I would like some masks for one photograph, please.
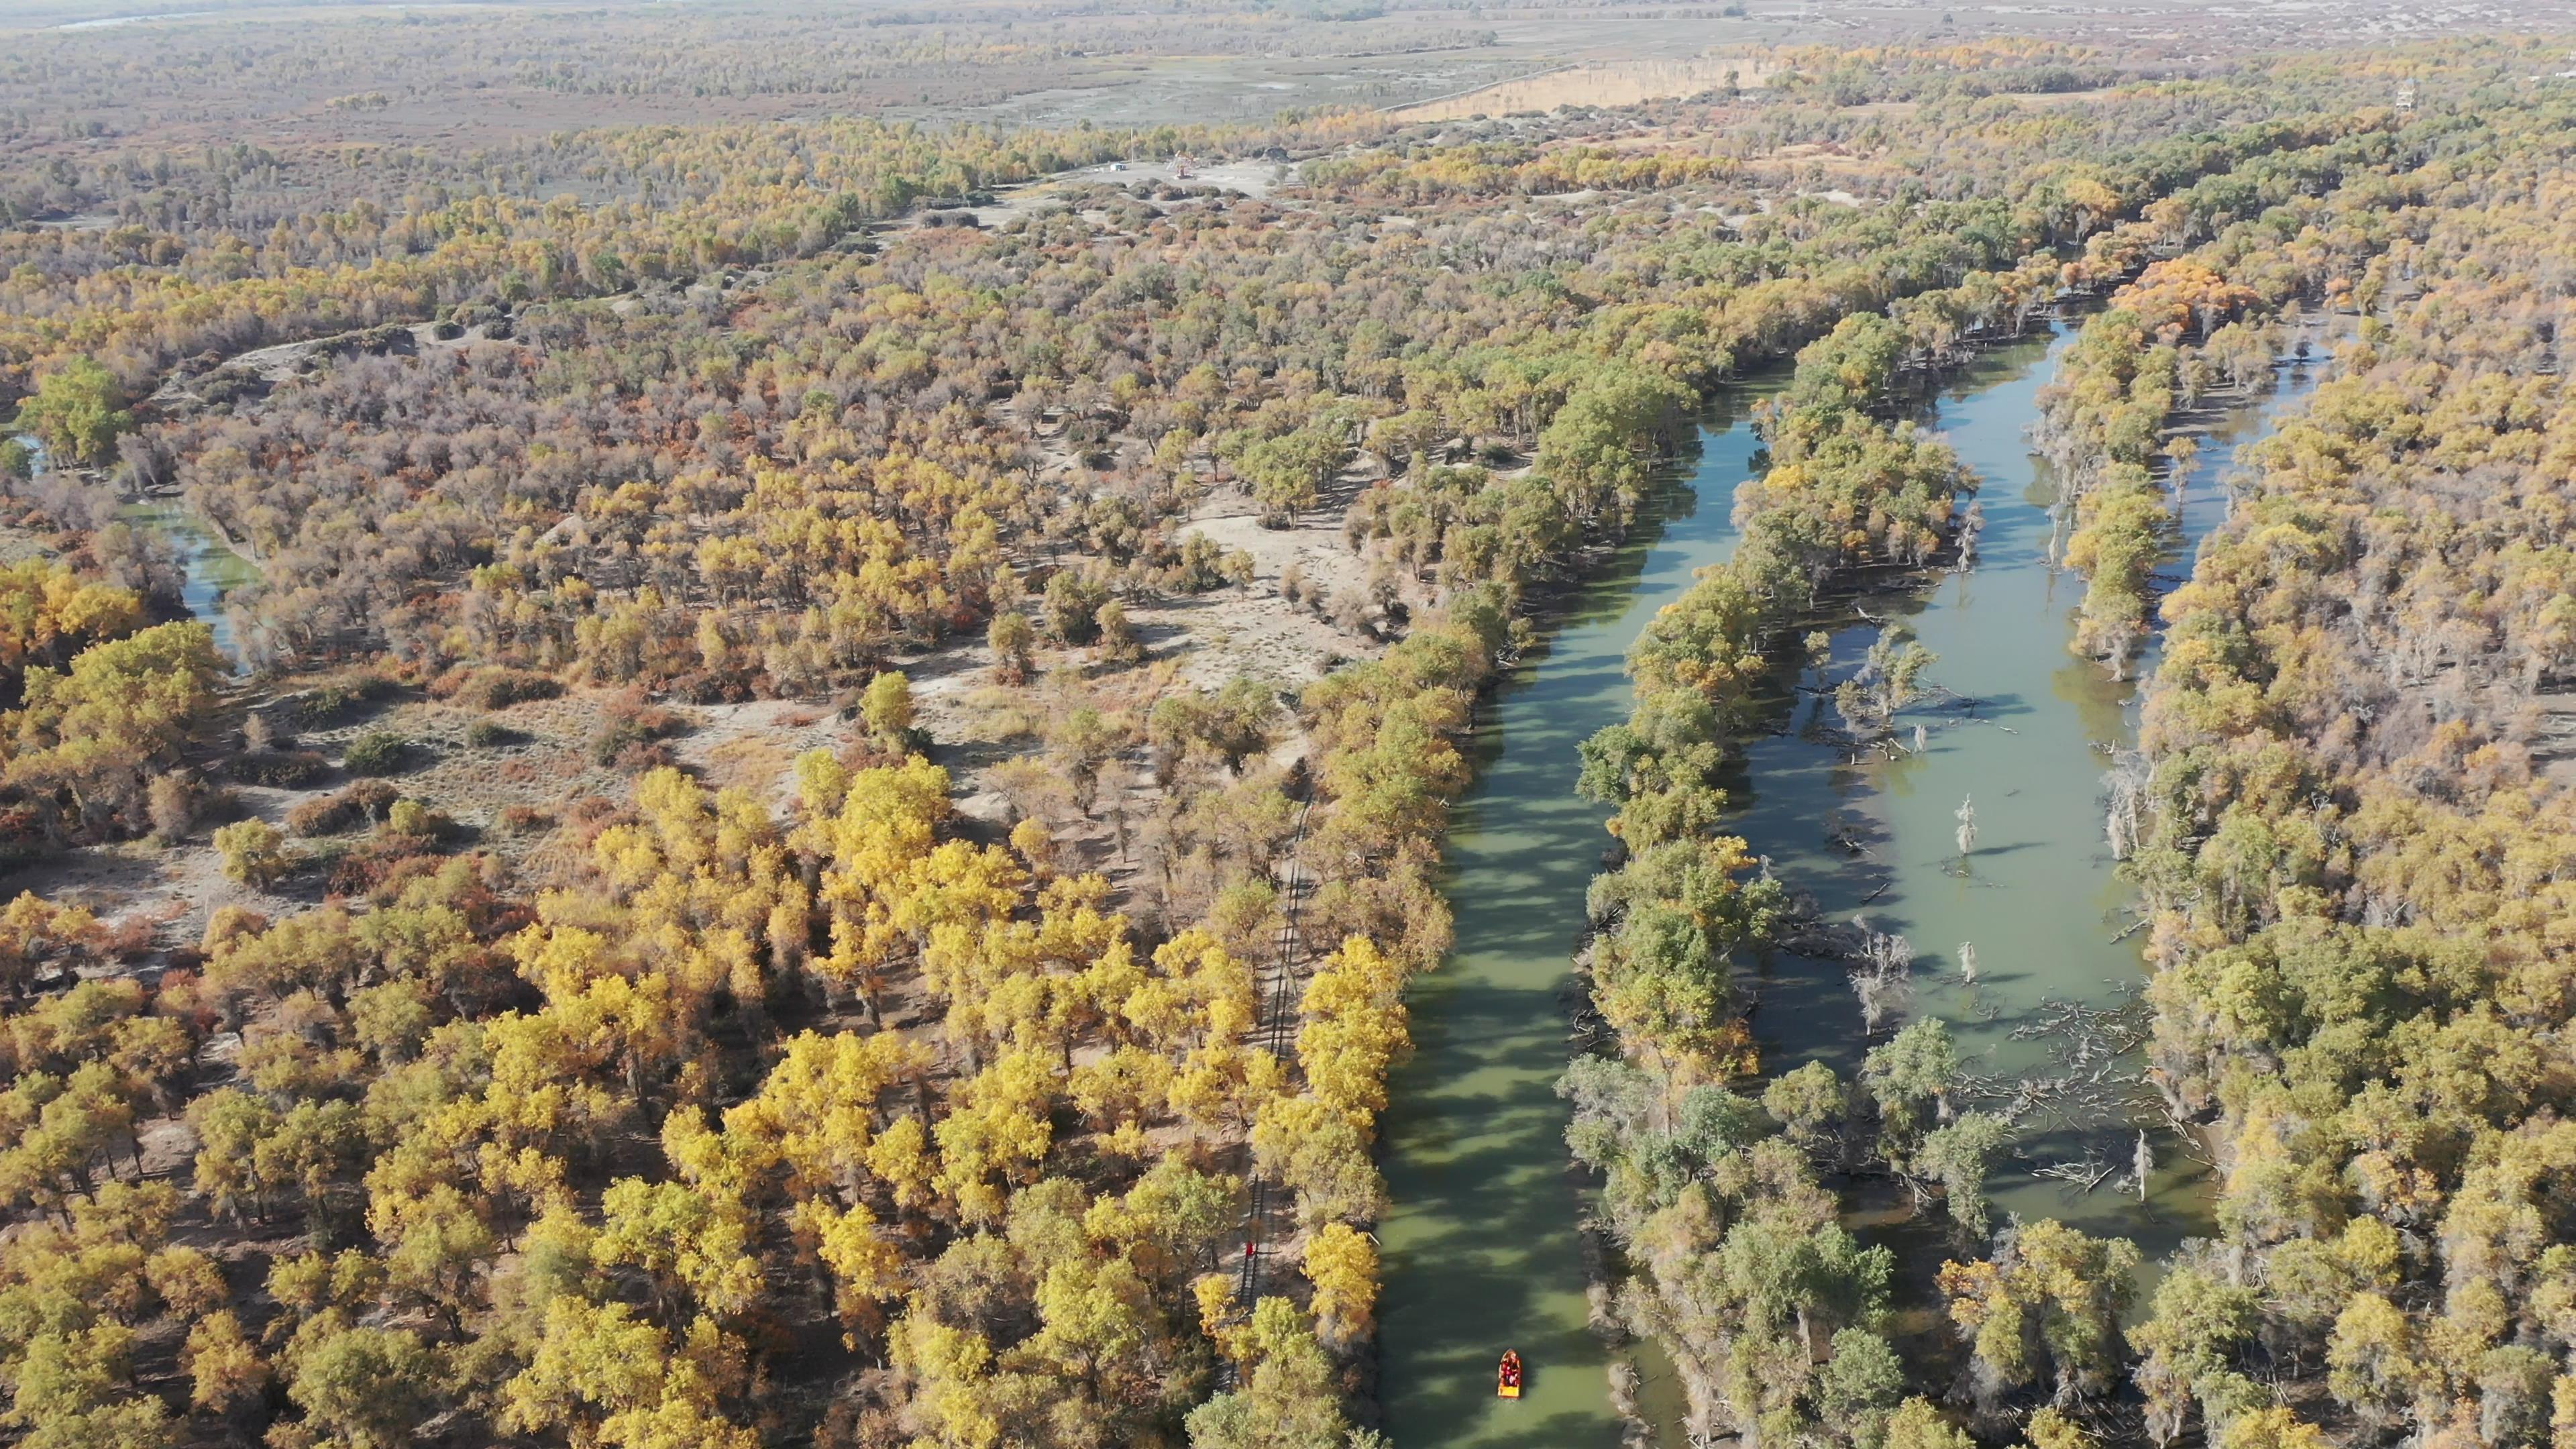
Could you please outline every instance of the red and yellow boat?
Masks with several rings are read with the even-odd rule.
[[[1498,1371],[1498,1397],[1515,1400],[1521,1396],[1524,1376],[1522,1363],[1516,1351],[1507,1350],[1502,1356]]]

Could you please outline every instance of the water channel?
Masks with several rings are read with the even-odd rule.
[[[1648,619],[1733,548],[1732,492],[1752,471],[1757,450],[1743,391],[1720,399],[1689,478],[1662,501],[1662,517],[1580,594],[1544,651],[1521,663],[1480,720],[1477,784],[1455,814],[1445,886],[1458,918],[1456,949],[1412,998],[1416,1051],[1392,1084],[1385,1160],[1393,1207],[1381,1230],[1386,1272],[1380,1336],[1385,1427],[1398,1449],[1615,1446],[1621,1431],[1606,1402],[1605,1349],[1586,1331],[1579,1184],[1567,1171],[1564,1106],[1551,1090],[1568,1053],[1563,1002],[1586,889],[1600,862],[1604,811],[1573,797],[1577,742],[1628,711],[1624,653]],[[2114,1008],[2134,995],[2140,965],[2102,827],[2100,799],[2110,751],[2133,741],[2135,687],[2066,652],[2082,580],[2049,567],[2053,480],[2023,439],[2066,332],[1994,349],[1925,409],[1979,476],[1986,524],[1978,569],[1859,605],[1880,619],[1898,615],[1941,659],[1930,677],[1949,694],[1901,721],[1926,727],[1925,752],[1899,761],[1850,764],[1848,748],[1811,729],[1823,699],[1784,690],[1772,735],[1755,742],[1735,792],[1734,828],[1834,921],[1865,913],[1874,929],[1904,933],[1919,952],[1910,1013],[1947,1017],[1973,1070],[2003,1083],[2058,1071],[2063,1034],[2032,1033],[2060,1001]],[[2031,1128],[1990,1186],[2003,1210],[2129,1235],[2155,1256],[2204,1223],[2205,1172],[2169,1133],[2160,1134],[2144,1200],[2111,1189],[2130,1164],[2135,1125],[2125,1112],[2029,1117]],[[1755,1026],[1769,1071],[1820,1057],[1848,1075],[1868,1046],[1843,966],[1782,955],[1763,969]],[[2263,396],[2219,411],[2185,488],[2185,548],[2221,516],[2219,484],[2233,452],[2314,385],[2310,369],[2294,368]],[[1891,1226],[1909,1281],[1926,1279],[1943,1251],[1931,1233]],[[1844,677],[1880,627],[1856,613],[1834,629],[1833,678]],[[2116,1169],[2089,1195],[2034,1173],[2090,1154]],[[1514,1403],[1493,1397],[1493,1362],[1515,1346],[1530,1366],[1528,1396]],[[1956,809],[1975,797],[1980,844],[1963,871],[1953,841]],[[1648,1365],[1648,1414],[1666,1419],[1674,1396]],[[1981,972],[1973,987],[1956,979],[1958,943],[1975,943]],[[1828,820],[1864,844],[1858,855],[1827,839]]]
[[[240,664],[230,612],[223,605],[224,597],[234,589],[259,582],[258,568],[243,557],[191,510],[175,499],[155,498],[120,505],[118,517],[165,540],[174,552],[182,572],[181,599],[189,616],[209,625],[217,651]]]
[[[2050,566],[2056,479],[2024,437],[2071,330],[1991,351],[1925,411],[1978,477],[1985,524],[1975,570],[1949,574],[1930,589],[1861,601],[1878,620],[1897,619],[1940,658],[1928,675],[1939,692],[1898,719],[1900,737],[1923,726],[1923,751],[1852,764],[1847,747],[1812,728],[1833,715],[1830,699],[1802,692],[1775,733],[1749,748],[1733,826],[1829,919],[1902,935],[1914,947],[1913,998],[1903,1015],[1945,1018],[1988,1111],[2020,1106],[2014,1150],[1987,1185],[2001,1211],[2132,1238],[2152,1260],[2209,1228],[2207,1169],[2192,1144],[2162,1125],[2143,1085],[2118,1093],[2097,1085],[2138,1075],[2099,1050],[2143,1029],[2134,894],[2118,880],[2104,824],[2105,777],[2117,752],[2135,745],[2139,678],[2154,668],[2152,649],[2126,682],[2067,650],[2084,579]],[[1786,955],[1769,963],[1755,1025],[1770,1070],[1821,1059],[1849,1078],[1869,1045],[1845,967]],[[2190,551],[2224,515],[2224,483],[2236,446],[2259,437],[2312,389],[2319,369],[2292,364],[2263,393],[2214,410],[2184,489],[2180,548],[2163,563],[2167,579],[2187,570]],[[1833,678],[1846,677],[1882,627],[1857,616],[1834,631]],[[1926,1278],[1947,1248],[1936,1233],[1894,1234],[1901,1257]],[[1956,844],[1960,809],[1973,803],[1977,844],[1963,863]],[[2142,1189],[2132,1173],[2141,1125],[2153,1163]],[[2127,1014],[2074,1023],[2067,1008]],[[1962,946],[1974,946],[1976,981],[1965,979]],[[2060,1084],[2023,1097],[2027,1083]]]
[[[230,590],[259,581],[258,569],[176,498],[161,497],[125,502],[116,509],[118,519],[167,543],[181,573],[180,601],[190,617],[208,624],[219,654],[238,660],[231,620],[221,601]],[[27,449],[33,474],[42,476],[49,464],[42,441],[30,435],[19,435],[14,439]]]

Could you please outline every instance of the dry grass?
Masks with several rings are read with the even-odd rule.
[[[1580,64],[1394,110],[1388,114],[1403,121],[1442,121],[1555,110],[1567,106],[1626,106],[1653,100],[1683,98],[1726,87],[1730,73],[1739,89],[1762,88],[1778,68],[1755,58],[1735,55],[1710,55],[1684,60],[1649,59]]]

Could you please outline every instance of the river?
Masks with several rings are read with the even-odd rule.
[[[1445,891],[1457,914],[1457,942],[1447,962],[1417,984],[1410,999],[1416,1050],[1391,1080],[1385,1163],[1393,1209],[1379,1228],[1386,1270],[1379,1334],[1386,1429],[1396,1446],[1616,1446],[1621,1431],[1606,1402],[1608,1351],[1588,1332],[1582,1243],[1575,1230],[1583,1193],[1562,1138],[1568,1111],[1553,1090],[1570,1054],[1566,1002],[1586,891],[1607,846],[1606,810],[1573,795],[1579,742],[1627,715],[1632,700],[1624,656],[1647,621],[1733,546],[1732,489],[1751,475],[1758,445],[1747,414],[1756,393],[1729,391],[1706,427],[1693,475],[1662,490],[1629,544],[1577,594],[1546,647],[1523,659],[1481,715],[1476,740],[1477,783],[1460,803],[1448,838]],[[1518,1348],[1528,1367],[1524,1399],[1506,1402],[1494,1396],[1494,1366],[1504,1348]]]
[[[181,602],[189,616],[208,624],[217,650],[228,658],[239,660],[230,616],[221,601],[230,590],[259,581],[259,571],[181,503],[168,497],[126,502],[117,507],[116,517],[167,542],[182,573]],[[22,434],[14,439],[27,448],[34,476],[48,471],[47,453],[40,439]]]
[[[2117,878],[2104,824],[2105,779],[2115,752],[2135,746],[2139,685],[2153,651],[2125,682],[2067,650],[2084,579],[2051,566],[2053,470],[2029,452],[2024,433],[2071,331],[1993,350],[1957,378],[1926,412],[1976,475],[1985,522],[1977,566],[1922,589],[1862,601],[1871,614],[1901,619],[1939,659],[1928,677],[1943,693],[1899,717],[1900,738],[1923,726],[1924,752],[1852,765],[1847,750],[1810,727],[1833,713],[1829,699],[1803,693],[1775,733],[1748,749],[1733,825],[1784,879],[1812,893],[1823,916],[1905,936],[1916,952],[1909,1017],[1944,1017],[1990,1111],[2006,1108],[2027,1082],[2068,1082],[2022,1112],[2014,1151],[1988,1184],[2003,1211],[2131,1237],[2154,1260],[2209,1227],[2207,1166],[2159,1118],[2130,1058],[2113,1067],[2104,1046],[2133,1042],[2144,1025],[2134,894]],[[1859,1006],[1843,965],[1786,955],[1769,964],[1755,1026],[1769,1071],[1822,1059],[1849,1078],[1867,1049]],[[2263,394],[2216,409],[2185,488],[2182,537],[2159,571],[2170,579],[2224,513],[2222,484],[2237,445],[2261,436],[2282,410],[2303,402],[2321,369],[2293,364]],[[1846,678],[1880,626],[1855,618],[1834,631],[1833,678]],[[1899,1257],[1932,1268],[1947,1248],[1937,1233],[1896,1234],[1927,1249]],[[1973,802],[1977,842],[1963,869],[1957,846],[1958,811]],[[2141,1124],[2153,1162],[2142,1198],[2132,1174]],[[1826,838],[1829,820],[1862,845],[1856,852]],[[1976,982],[1964,979],[1961,946],[1974,946]]]
[[[1384,1159],[1393,1207],[1381,1229],[1386,1271],[1380,1320],[1381,1402],[1397,1449],[1610,1446],[1621,1439],[1605,1393],[1608,1352],[1586,1329],[1580,1182],[1568,1173],[1564,1106],[1551,1089],[1568,1056],[1564,1002],[1587,887],[1600,865],[1606,812],[1573,796],[1577,743],[1630,708],[1624,654],[1649,618],[1733,549],[1732,490],[1752,472],[1757,446],[1745,414],[1753,393],[1721,396],[1687,481],[1662,499],[1662,516],[1580,593],[1545,649],[1520,663],[1479,720],[1476,785],[1458,807],[1449,841],[1445,888],[1458,917],[1456,949],[1412,994],[1415,1053],[1393,1080]],[[2082,580],[2049,567],[2053,479],[2023,441],[2041,387],[2072,331],[1990,350],[1925,409],[1980,478],[1986,526],[1977,570],[1861,603],[1875,616],[1900,615],[1941,658],[1931,680],[1977,704],[1913,710],[1928,736],[1922,756],[1858,766],[1808,725],[1823,701],[1783,690],[1773,734],[1750,747],[1730,823],[1833,920],[1864,912],[1875,929],[1905,933],[1919,952],[1911,1011],[1949,1018],[1974,1071],[2004,1083],[2051,1072],[2066,1035],[2030,1034],[2059,1000],[2112,1009],[2132,997],[2141,974],[2135,941],[2115,941],[2129,914],[2105,841],[2100,803],[2110,751],[2134,740],[2135,689],[2066,651]],[[2157,1255],[2205,1222],[2205,1172],[2164,1132],[2144,1202],[2109,1190],[2131,1161],[2135,1114],[2126,1105],[2032,1128],[1990,1186],[2004,1209],[2126,1234]],[[1859,1008],[1840,964],[1780,956],[1763,970],[1755,1025],[1769,1071],[1821,1057],[1848,1074],[1866,1049]],[[2267,395],[2219,410],[2186,489],[2185,548],[2220,516],[2218,483],[2233,451],[2314,385],[2310,369],[2294,368]],[[1877,1229],[1928,1252],[1903,1252],[1913,1292],[1941,1259],[1933,1233],[1886,1222]],[[2091,1155],[2115,1168],[2088,1196],[2034,1172]],[[1854,615],[1834,630],[1834,678],[1845,677],[1877,629]],[[1510,1346],[1529,1363],[1528,1394],[1516,1403],[1493,1396],[1493,1363]],[[1973,795],[1980,839],[1966,872],[1956,873],[1955,810]],[[1675,1396],[1648,1365],[1647,1410],[1669,1431]],[[1866,843],[1857,857],[1827,840],[1824,824],[1839,815]],[[1981,971],[1974,987],[1954,980],[1959,942],[1975,942]]]
[[[173,499],[150,499],[121,505],[118,517],[163,539],[172,547],[182,571],[182,600],[188,615],[209,625],[216,649],[241,668],[230,611],[223,606],[224,597],[234,589],[259,582],[260,572],[183,504]]]

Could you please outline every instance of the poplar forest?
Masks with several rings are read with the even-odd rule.
[[[2576,394],[2576,40],[2511,6],[2367,38],[2352,6],[2054,13],[1846,7],[963,6],[256,7],[148,16],[52,0],[0,26],[0,1442],[33,1448],[1416,1449],[1493,1444],[1848,1449],[2576,1449]],[[1485,983],[1455,947],[1495,911],[1528,917],[1544,1104],[1413,1121],[1405,1068]],[[1612,723],[1528,735],[1505,709],[1690,520],[1726,543],[1626,640]],[[1955,741],[2086,708],[2090,756],[2042,841],[2013,840],[2024,777],[1979,778],[1928,840],[1898,818]],[[1559,901],[1458,868],[1467,834],[1513,826],[1478,784],[1514,749],[1591,816],[1536,847],[1591,878]],[[2048,590],[2031,698],[1980,697],[1928,637],[2011,568]],[[1454,1133],[1563,1188],[1542,1255],[1402,1186],[1440,1178]],[[2003,883],[2015,851],[2090,861],[2111,902],[2064,940]],[[1528,1273],[1598,1353],[1578,1369],[1463,1305]],[[2000,476],[1959,430],[2002,360],[2036,370]],[[1932,890],[1983,914],[1975,944],[1906,937]],[[1806,811],[1769,762],[1797,750],[1841,804]],[[1465,111],[1495,81],[1565,91],[1549,110]],[[1490,1405],[1497,1356],[1520,1349],[1532,1398]],[[1980,1044],[2006,1028],[2063,1067],[2027,1070]],[[1851,910],[1814,859],[1883,874]],[[2052,965],[2113,945],[2116,981]],[[1475,1361],[1423,1382],[1432,1338]]]

